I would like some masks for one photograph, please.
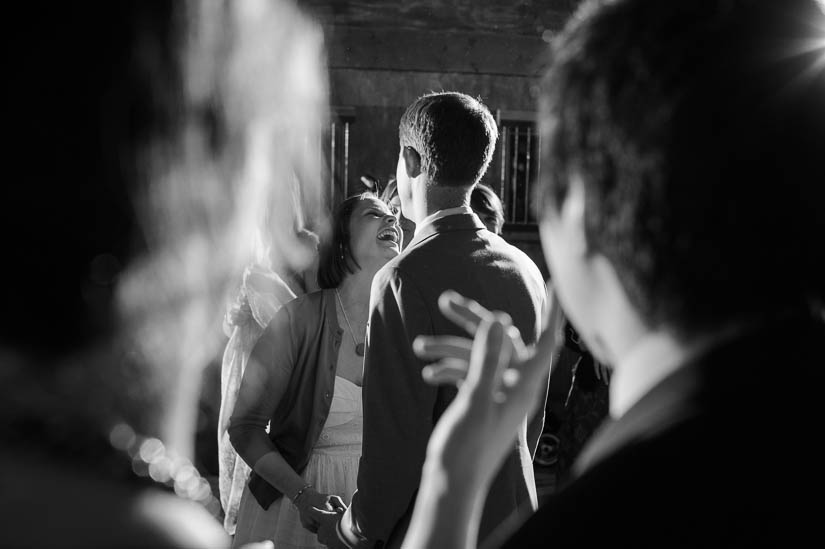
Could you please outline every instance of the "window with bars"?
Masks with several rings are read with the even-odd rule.
[[[505,223],[513,225],[536,225],[535,214],[531,204],[533,186],[540,173],[540,138],[537,132],[533,112],[499,111],[496,114],[500,134],[495,155],[484,181],[497,192],[502,200],[504,208]]]
[[[329,187],[328,189],[330,204],[337,204],[346,197],[349,191],[348,187],[349,175],[349,159],[350,129],[355,120],[355,109],[350,107],[332,107],[330,114],[330,122],[326,138],[325,149],[328,155],[327,161],[328,165]]]

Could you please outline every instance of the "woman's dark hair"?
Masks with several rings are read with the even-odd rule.
[[[493,189],[486,185],[479,183],[472,190],[470,203],[471,209],[481,217],[491,217],[495,218],[496,234],[500,234],[504,221],[503,207],[500,199]]]
[[[361,268],[354,257],[351,248],[350,220],[355,209],[360,201],[369,198],[378,198],[373,192],[366,192],[361,194],[349,197],[336,207],[333,217],[331,233],[329,239],[321,244],[319,256],[319,264],[317,278],[319,286],[324,289],[338,287],[345,276],[356,272]]]

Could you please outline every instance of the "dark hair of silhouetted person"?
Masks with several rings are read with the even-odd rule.
[[[820,210],[825,202],[825,72],[821,70],[823,50],[799,45],[821,43],[823,29],[810,22],[823,20],[819,5],[809,0],[730,2],[588,2],[581,8],[594,16],[577,18],[554,42],[552,65],[543,80],[540,98],[540,126],[543,152],[539,202],[556,208],[563,203],[571,181],[581,179],[585,194],[585,234],[588,247],[609,259],[634,306],[651,327],[666,324],[678,333],[693,333],[823,298],[825,286],[825,218]]]

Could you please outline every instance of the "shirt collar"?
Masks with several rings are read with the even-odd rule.
[[[618,361],[610,381],[610,415],[615,419],[620,418],[650,390],[681,367],[720,343],[732,338],[744,330],[744,326],[740,324],[732,324],[711,334],[694,339],[687,343],[681,342],[672,334],[664,331],[649,333],[642,337]]]
[[[691,349],[679,344],[671,335],[664,333],[656,333],[643,336],[617,363],[610,381],[610,416],[617,420],[646,393],[660,381],[672,373],[692,355]]]
[[[736,336],[742,332],[742,325],[732,325],[714,334],[696,339],[687,344],[678,341],[673,335],[666,332],[658,332],[647,334],[637,341],[624,356],[618,360],[610,380],[610,416],[596,431],[582,450],[574,465],[575,474],[581,474],[597,462],[634,438],[650,436],[692,412],[686,402],[696,388],[697,376],[695,365],[699,357],[710,353],[711,349]]]
[[[439,210],[424,218],[421,222],[416,224],[416,229],[413,237],[415,237],[421,234],[426,226],[430,225],[438,220],[451,215],[466,214],[472,214],[473,212],[469,206],[462,206],[458,207],[450,208]]]
[[[662,333],[644,335],[618,362],[611,376],[609,397],[610,415],[590,438],[576,459],[574,465],[574,474],[579,475],[630,441],[641,436],[647,436],[681,417],[685,412],[683,400],[688,392],[685,379],[691,380],[687,367],[695,356],[704,349],[705,345],[682,345],[670,335]],[[668,389],[667,385],[676,386],[677,390]]]

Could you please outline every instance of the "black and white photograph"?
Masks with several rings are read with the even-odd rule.
[[[821,439],[825,374],[825,0],[91,0],[87,2],[19,3],[7,12],[4,40],[2,232],[4,241],[0,352],[0,548],[360,549],[809,547],[824,545],[825,454]]]

